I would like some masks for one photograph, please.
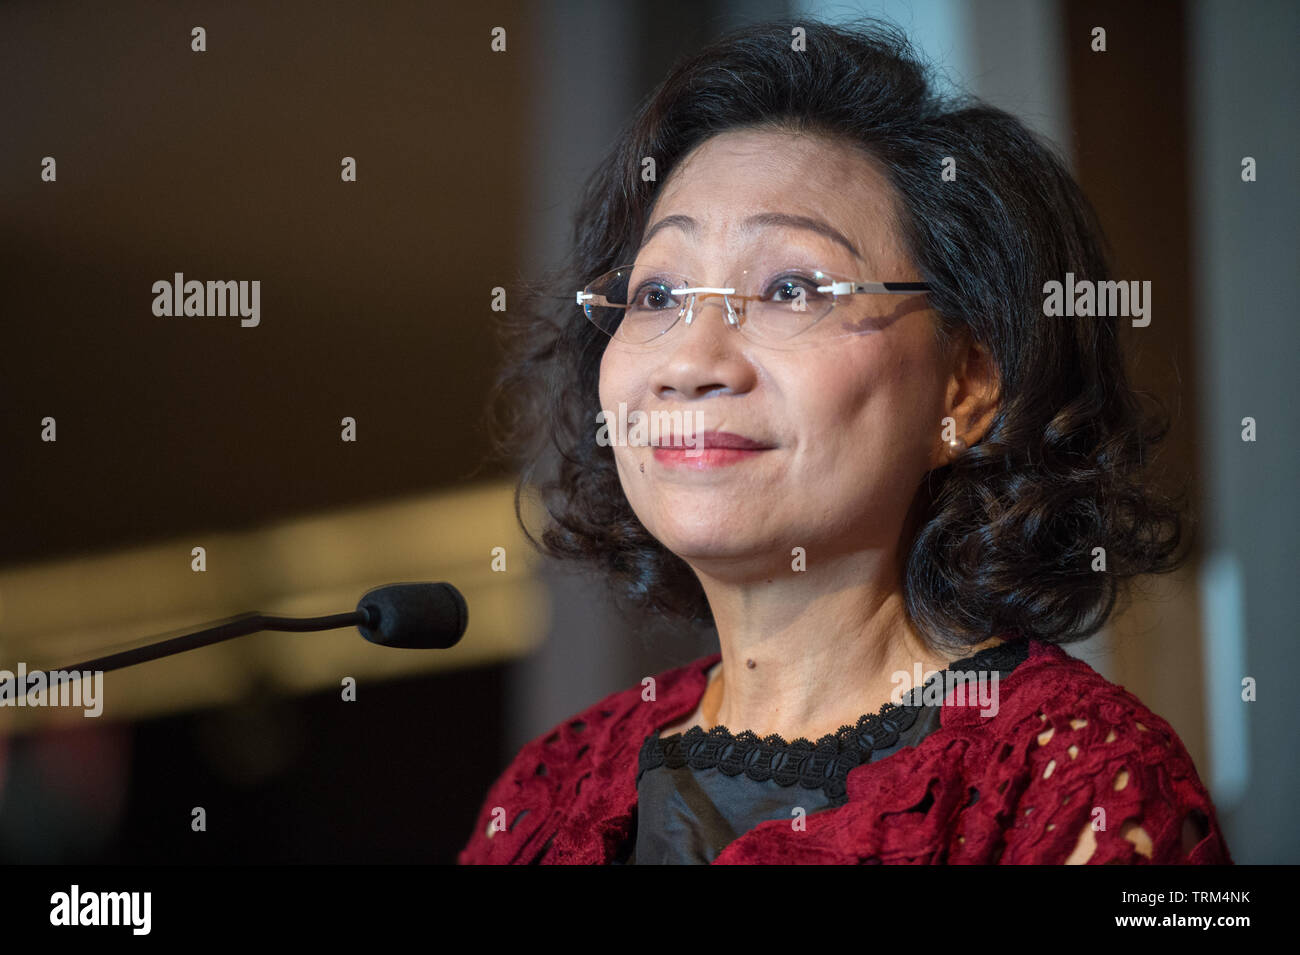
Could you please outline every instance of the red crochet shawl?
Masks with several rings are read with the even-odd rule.
[[[997,715],[981,718],[978,706],[944,701],[940,727],[914,746],[854,768],[847,777],[847,803],[807,815],[800,830],[781,819],[763,822],[727,845],[714,863],[844,864],[891,863],[1062,864],[1090,826],[1095,846],[1088,863],[1231,864],[1212,803],[1184,746],[1171,727],[1134,697],[1055,645],[1030,639],[1028,657],[999,683]],[[611,862],[634,829],[638,751],[647,736],[692,714],[705,691],[708,671],[721,657],[717,653],[654,677],[654,701],[643,684],[611,695],[525,746],[489,791],[470,840],[457,859],[462,864],[591,864]]]

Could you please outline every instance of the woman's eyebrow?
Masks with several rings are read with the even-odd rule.
[[[820,219],[808,216],[776,212],[765,212],[748,217],[742,224],[744,232],[749,233],[758,228],[777,226],[809,230],[835,241],[861,260],[861,254],[848,238],[828,223]],[[642,249],[659,230],[669,227],[676,227],[693,237],[698,233],[699,223],[692,217],[680,214],[673,214],[660,219],[646,231],[641,244]]]

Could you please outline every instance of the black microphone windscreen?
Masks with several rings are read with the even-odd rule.
[[[458,642],[464,633],[468,622],[467,604],[458,590],[448,583],[410,583],[386,585],[369,591],[359,601],[357,609],[370,615],[370,625],[359,625],[358,629],[367,640],[383,646],[402,648],[449,648]]]

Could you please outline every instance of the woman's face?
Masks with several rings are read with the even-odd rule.
[[[612,412],[690,412],[706,431],[742,436],[763,447],[753,451],[665,451],[643,446],[614,446],[615,459],[624,491],[641,523],[665,546],[700,571],[739,578],[791,569],[793,547],[804,548],[810,569],[819,559],[871,549],[893,550],[923,474],[941,462],[941,425],[949,376],[935,340],[933,315],[920,295],[854,295],[835,308],[863,317],[860,333],[793,348],[758,345],[726,324],[720,296],[698,298],[692,325],[681,322],[649,346],[610,340],[600,366],[600,406]],[[814,262],[826,271],[865,281],[922,281],[896,236],[893,190],[864,155],[823,138],[745,129],[721,134],[703,143],[663,184],[645,234],[668,216],[688,216],[697,225],[656,230],[635,261],[670,266],[699,286],[724,286],[743,269],[761,269],[764,275]],[[744,231],[742,223],[759,212],[817,219],[841,234],[854,249],[811,229],[780,223]]]

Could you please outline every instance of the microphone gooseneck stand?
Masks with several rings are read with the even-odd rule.
[[[159,642],[114,653],[62,668],[69,671],[110,671],[262,631],[306,632],[327,630],[355,626],[376,626],[374,611],[368,608],[361,608],[356,611],[312,618],[295,618],[265,615],[257,612],[244,613],[219,622],[211,627],[192,633]]]

